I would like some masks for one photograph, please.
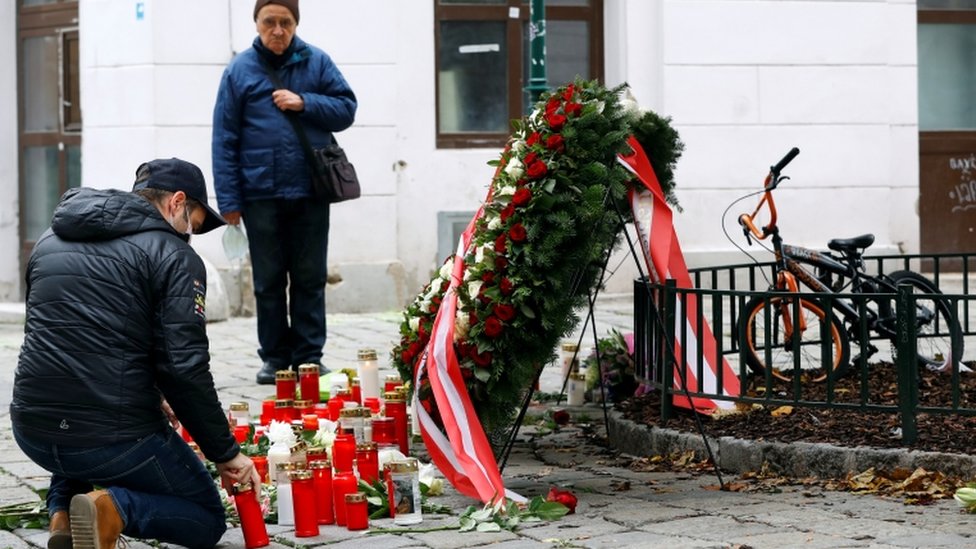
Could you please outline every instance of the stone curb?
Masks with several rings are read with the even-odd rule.
[[[966,479],[976,478],[976,457],[968,455],[898,449],[881,449],[866,447],[843,447],[830,444],[801,442],[787,443],[745,440],[732,437],[707,437],[716,461],[722,470],[735,473],[759,471],[765,462],[772,473],[793,477],[840,478],[850,473],[859,473],[871,468],[888,471],[898,467],[913,470],[920,468]],[[700,459],[707,456],[701,436],[697,433],[682,432],[638,423],[625,418],[619,412],[610,411],[608,425],[611,444],[618,451],[637,456],[662,455],[693,450]]]

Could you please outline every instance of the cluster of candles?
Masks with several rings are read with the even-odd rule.
[[[359,479],[371,484],[380,480],[379,449],[394,448],[409,456],[409,417],[406,404],[408,389],[396,375],[386,377],[381,398],[375,350],[360,350],[358,376],[348,387],[332,386],[326,402],[320,400],[318,365],[301,365],[297,373],[287,370],[276,373],[276,396],[263,400],[259,424],[253,425],[255,441],[264,433],[272,420],[291,424],[294,430],[317,431],[320,418],[339,423],[330,454],[325,448],[309,447],[300,440],[285,451],[269,450],[268,456],[250,456],[264,483],[277,485],[278,524],[295,526],[295,537],[318,537],[320,524],[344,526],[350,530],[366,530],[369,526],[366,495],[358,490]],[[383,474],[389,498],[390,513],[397,525],[414,524],[422,520],[420,503],[419,464],[415,458],[386,463]],[[270,542],[257,499],[257,486],[235,485],[234,493],[247,549],[267,546]],[[245,442],[252,427],[248,403],[231,403],[229,420],[238,442]]]

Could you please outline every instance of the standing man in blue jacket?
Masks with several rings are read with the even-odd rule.
[[[202,261],[188,243],[190,233],[203,234],[225,223],[208,205],[204,176],[196,165],[175,158],[155,160],[139,166],[133,192],[79,188],[69,190],[55,209],[51,228],[38,239],[27,265],[27,283],[25,336],[15,374],[11,414],[14,438],[27,457],[52,473],[47,505],[52,518],[48,549],[114,549],[120,534],[175,543],[192,548],[212,548],[226,531],[224,508],[208,470],[174,428],[177,416],[209,460],[213,461],[225,482],[261,482],[250,459],[240,452],[214,388],[205,323],[206,270]]]
[[[322,349],[326,340],[325,293],[330,204],[313,194],[309,166],[298,137],[286,116],[296,116],[314,149],[330,145],[332,134],[352,126],[357,106],[355,95],[328,54],[302,40],[295,34],[299,19],[299,0],[256,0],[254,15],[258,35],[250,48],[236,56],[223,73],[214,112],[212,149],[215,186],[220,212],[231,226],[244,221],[248,235],[256,303],[259,352],[263,364],[256,377],[259,384],[274,384],[276,372],[308,363],[318,363],[322,374]],[[267,71],[274,71],[284,87],[276,90]]]

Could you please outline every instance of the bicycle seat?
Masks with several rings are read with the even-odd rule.
[[[828,242],[828,248],[834,251],[841,252],[855,252],[859,249],[869,247],[875,240],[875,236],[872,234],[866,234],[847,239],[833,239]]]

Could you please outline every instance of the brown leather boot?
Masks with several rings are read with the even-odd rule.
[[[47,544],[47,549],[72,549],[71,533],[70,528],[69,515],[67,511],[62,510],[56,512],[51,516],[50,521],[49,536]]]
[[[124,525],[122,520],[109,493],[105,490],[99,490],[84,494],[73,495],[70,505],[70,520],[73,545],[73,549],[115,549]]]

